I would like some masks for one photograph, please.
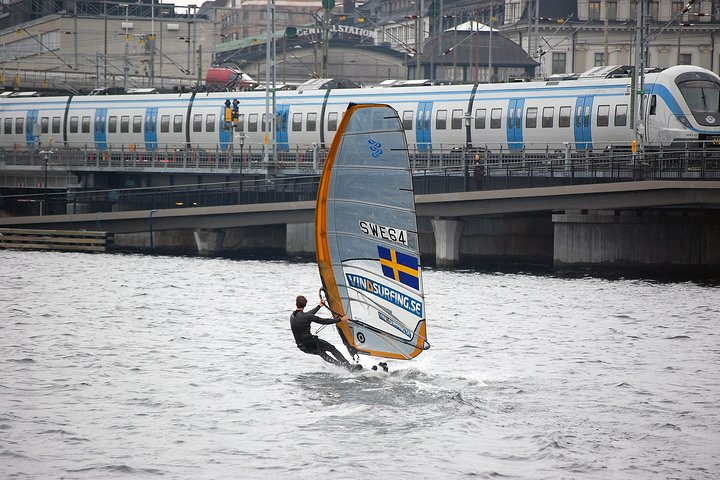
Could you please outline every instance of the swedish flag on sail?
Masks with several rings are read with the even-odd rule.
[[[410,255],[380,246],[378,246],[378,252],[383,274],[387,277],[397,281],[416,290],[419,290],[419,259]]]

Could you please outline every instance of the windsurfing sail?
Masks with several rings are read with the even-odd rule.
[[[329,308],[336,315],[349,315],[350,321],[337,323],[338,331],[352,356],[357,353],[396,359],[411,359],[430,347],[426,337],[425,306],[413,187],[405,134],[397,112],[386,104],[350,104],[341,121],[328,154],[319,186],[316,209],[317,261]]]

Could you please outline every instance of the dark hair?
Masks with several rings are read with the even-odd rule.
[[[296,307],[299,308],[304,308],[307,304],[307,300],[304,296],[300,295],[296,297]]]

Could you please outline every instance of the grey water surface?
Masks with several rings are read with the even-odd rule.
[[[151,478],[190,479],[411,479],[500,478],[529,479],[712,479],[720,477],[720,288],[711,284],[583,277],[567,278],[544,274],[428,270],[425,274],[430,349],[411,362],[390,361],[390,373],[350,374],[296,349],[287,321],[297,293],[315,300],[320,278],[313,263],[125,255],[0,251],[0,479],[118,479]],[[339,345],[337,334],[328,326],[319,335]]]

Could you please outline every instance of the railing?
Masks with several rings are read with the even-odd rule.
[[[201,149],[180,150],[160,149],[148,152],[124,148],[98,152],[77,149],[55,150],[48,160],[51,171],[69,172],[88,171],[124,171],[173,172],[192,171],[229,173],[232,181],[166,187],[82,190],[70,184],[61,192],[39,188],[43,193],[31,194],[3,195],[0,207],[14,214],[85,212],[163,208],[179,208],[233,204],[314,200],[326,150],[297,148],[295,152],[279,152],[275,160],[265,161],[264,149],[248,145],[241,153],[238,149],[228,151]],[[630,181],[666,179],[687,180],[720,180],[720,151],[707,145],[699,148],[661,149],[640,155],[626,150],[609,149],[598,152],[549,149],[511,151],[486,147],[473,149],[446,147],[441,150],[412,150],[410,155],[416,193],[420,194]],[[40,175],[45,166],[44,154],[19,150],[0,151],[0,178],[3,173],[3,165],[33,169]],[[48,205],[40,205],[46,198]]]

